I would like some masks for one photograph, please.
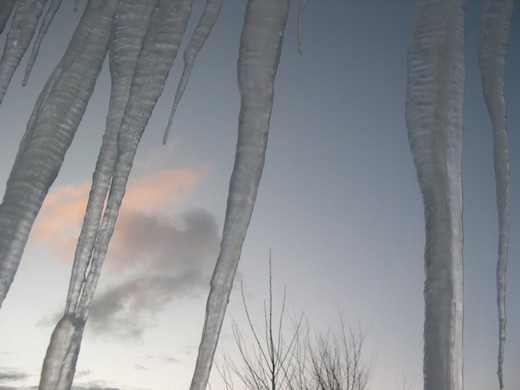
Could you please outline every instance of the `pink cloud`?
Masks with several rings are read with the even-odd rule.
[[[86,206],[91,183],[85,183],[79,186],[70,185],[54,188],[48,195],[44,203],[31,233],[30,243],[46,245],[59,260],[72,261]],[[161,214],[170,213],[192,194],[203,174],[200,170],[189,168],[164,170],[150,175],[130,179],[121,210],[122,215],[133,210],[148,214]],[[117,234],[117,225],[115,234]]]
[[[129,187],[124,199],[122,207],[150,212],[154,211],[163,213],[165,208],[170,210],[175,208],[190,195],[193,193],[200,178],[201,172],[190,169],[181,169],[177,170],[166,170],[147,176],[137,178],[134,180],[130,179]]]

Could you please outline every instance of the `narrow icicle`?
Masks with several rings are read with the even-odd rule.
[[[170,69],[183,36],[191,10],[192,0],[178,0],[165,2],[159,1],[152,13],[149,30],[144,38],[142,48],[137,61],[128,100],[117,141],[117,154],[107,203],[99,230],[91,261],[90,268],[82,289],[77,308],[77,314],[81,320],[86,320],[100,273],[125,192],[128,179],[139,142],[157,100],[161,94]]]
[[[40,46],[43,39],[46,34],[51,23],[53,19],[61,4],[62,0],[52,0],[52,1],[47,11],[41,24],[40,29],[32,50],[27,64],[25,73],[24,78],[22,84],[24,86],[26,85],[33,66],[39,51]]]
[[[16,0],[3,0],[2,7],[0,7],[0,34],[4,31],[5,27],[6,24],[10,17],[12,11],[16,2]]]
[[[0,63],[0,105],[4,97],[13,75],[29,45],[32,39],[45,4],[47,0],[20,0],[16,8],[11,26],[9,30]]]
[[[74,9],[74,11],[78,11],[79,7],[80,0],[75,0]]]
[[[67,382],[63,378],[73,378],[77,356],[79,352],[83,330],[83,326],[86,322],[103,263],[125,191],[126,185],[139,141],[156,102],[161,93],[187,24],[191,8],[191,0],[166,1],[158,1],[153,10],[137,61],[128,56],[122,47],[113,47],[113,61],[123,61],[125,67],[136,64],[122,122],[117,138],[117,153],[107,203],[97,235],[85,278],[76,270],[76,279],[71,281],[70,300],[75,302],[67,302],[68,311],[72,313],[73,323],[78,325],[67,343],[58,337],[51,339],[50,351],[61,351],[52,345],[55,339],[67,348],[67,354],[56,352],[57,357],[64,356],[59,373],[60,377],[54,381],[54,386]],[[126,15],[138,2],[128,0],[129,4],[121,3],[116,18],[127,18],[128,23],[133,15]],[[120,31],[120,38],[125,39],[125,31]],[[129,44],[134,45],[136,41],[132,38]],[[48,390],[62,388],[50,386]],[[135,28],[132,24],[126,28]],[[84,267],[78,261],[78,267]],[[52,356],[45,360],[52,360]],[[118,72],[113,67],[112,71]],[[64,318],[70,315],[66,313]],[[42,372],[42,384],[44,375]]]
[[[6,186],[5,194],[0,207],[0,304],[3,302],[18,267],[30,230],[49,188],[59,172],[66,152],[73,138],[93,90],[98,75],[106,55],[115,0],[108,1],[90,0],[64,56],[51,75],[40,95],[30,118]]]
[[[303,21],[303,15],[306,5],[306,0],[300,0],[298,11],[298,27],[297,31],[298,41],[298,51],[300,55],[303,54],[303,35],[302,31]]]
[[[503,94],[506,50],[513,7],[513,0],[485,0],[480,23],[479,45],[478,52],[485,100],[492,123],[494,144],[494,164],[496,183],[497,204],[499,225],[499,237],[497,271],[497,297],[499,328],[498,376],[500,389],[504,388],[502,364],[503,366],[504,350],[506,335],[506,275],[508,256],[508,246],[510,226],[510,200],[509,187],[510,179],[507,140],[506,108]]]
[[[218,17],[222,6],[223,0],[207,0],[207,3],[202,15],[188,45],[184,52],[184,66],[181,78],[178,85],[168,123],[163,136],[163,144],[166,144],[167,140],[176,110],[189,80],[196,56],[206,41]]]
[[[408,76],[406,106],[406,119],[410,145],[424,202],[426,235],[425,256],[425,269],[426,277],[424,290],[425,308],[424,337],[424,390],[463,390],[463,267],[462,180],[461,176],[464,91],[465,42],[464,23],[464,0],[418,0],[414,11],[413,30],[407,53]]]
[[[105,132],[93,175],[91,188],[81,232],[79,237],[72,269],[65,312],[72,313],[76,311],[80,294],[91,258],[101,220],[103,209],[112,177],[117,153],[117,138],[129,96],[138,56],[142,47],[143,39],[148,29],[152,10],[158,0],[126,0],[119,2],[112,28],[110,44],[109,60],[112,83],[110,100]]]
[[[281,50],[289,6],[289,0],[248,0],[241,39],[238,67],[238,79],[241,96],[241,105],[235,162],[230,182],[226,213],[220,250],[211,282],[211,287],[207,303],[205,322],[190,390],[205,390],[207,383],[241,251],[253,209],[264,163],[270,119],[273,101],[273,87]]]

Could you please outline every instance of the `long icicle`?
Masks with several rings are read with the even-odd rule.
[[[104,2],[100,0],[91,0],[82,18],[62,59],[52,73],[39,96],[30,118],[6,186],[5,194],[0,207],[0,305],[4,299],[16,273],[33,222],[51,185],[59,172],[67,150],[71,143],[91,95],[108,49],[111,21],[102,16],[106,13]]]
[[[426,239],[425,252],[425,269],[426,277],[424,289],[425,309],[424,336],[424,390],[463,390],[463,282],[462,163],[462,147],[465,63],[464,0],[418,0],[414,9],[413,30],[407,53],[408,76],[406,106],[406,120],[410,145],[424,202]]]
[[[239,119],[238,139],[234,167],[231,177],[222,239],[219,254],[211,281],[211,286],[206,308],[206,316],[195,369],[190,388],[192,390],[204,390],[207,384],[219,336],[244,240],[253,210],[264,163],[274,91],[273,86],[279,61],[289,6],[289,0],[248,0],[241,40],[238,64],[238,79],[241,96],[241,107]]]
[[[166,144],[175,113],[178,105],[181,99],[190,77],[194,63],[196,57],[206,41],[218,17],[222,6],[223,0],[207,0],[207,3],[202,15],[187,47],[184,52],[184,68],[176,92],[173,105],[168,122],[167,126],[164,132],[163,140],[163,144]]]
[[[87,105],[95,82],[98,76],[107,53],[112,23],[118,0],[89,0],[88,4],[66,52],[64,56],[63,64],[68,64],[73,70],[72,74],[68,81],[67,87],[73,91],[86,89],[80,96],[82,104]],[[80,342],[85,323],[72,315],[66,314],[58,323],[52,334],[43,364],[39,387],[39,390],[69,390],[72,384],[77,360],[79,354]],[[81,107],[80,114],[84,111],[85,107]],[[74,112],[78,110],[77,106],[73,108]],[[72,100],[70,96],[66,96],[67,99]],[[53,143],[52,138],[47,141]]]
[[[65,312],[74,313],[77,309],[80,294],[90,261],[97,236],[104,206],[114,171],[114,166],[117,153],[117,139],[128,99],[138,57],[142,47],[143,39],[149,26],[151,13],[158,0],[126,0],[119,2],[111,33],[109,60],[112,84],[110,100],[105,132],[93,175],[91,188],[81,232],[79,237],[72,269]]]
[[[118,137],[118,147],[113,176],[107,203],[92,256],[91,263],[78,304],[77,314],[83,321],[87,318],[101,269],[115,225],[124,195],[138,145],[154,106],[162,92],[166,80],[184,33],[191,10],[192,0],[178,0],[165,2],[159,1],[151,16],[150,27],[143,41],[143,46],[138,59],[127,104]]]
[[[75,370],[75,363],[78,356],[83,332],[108,246],[115,224],[138,143],[156,102],[162,91],[164,84],[181,41],[191,9],[191,0],[176,0],[178,1],[157,2],[152,14],[148,30],[143,40],[142,47],[138,57],[121,127],[118,133],[117,146],[118,147],[107,205],[99,229],[85,278],[78,277],[75,282],[80,286],[80,294],[71,313],[66,313],[55,329],[49,348],[60,361],[59,364],[44,364],[44,367],[58,368],[58,374],[48,386],[40,389],[62,389],[61,383],[69,385],[63,389],[69,389]],[[53,362],[52,355],[46,361]],[[125,53],[117,53],[118,56]]]
[[[0,61],[0,104],[2,102],[13,75],[29,45],[32,39],[44,7],[47,0],[20,0],[16,7],[12,23],[8,33],[1,60]]]
[[[500,389],[504,389],[503,372],[504,349],[506,336],[506,275],[508,256],[508,248],[510,225],[510,182],[506,112],[504,97],[504,80],[506,49],[513,6],[513,0],[485,0],[481,16],[478,53],[485,100],[492,123],[494,144],[494,162],[499,229],[498,261],[496,274],[497,280],[497,297],[499,328],[499,338],[498,367],[497,372]]]

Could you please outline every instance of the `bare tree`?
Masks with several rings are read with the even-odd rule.
[[[309,376],[313,384],[311,388],[319,390],[366,390],[372,371],[372,365],[364,362],[362,358],[362,353],[363,345],[367,332],[363,331],[359,323],[356,328],[353,328],[343,315],[340,315],[340,327],[336,329],[330,329],[326,334],[320,333],[317,335],[314,343],[309,342],[308,347],[310,358],[310,371]]]
[[[238,361],[233,360],[228,355],[224,355],[224,365],[216,366],[225,385],[226,390],[242,389],[247,390],[366,390],[373,366],[365,364],[362,358],[362,349],[366,334],[359,324],[355,330],[345,319],[344,315],[340,314],[340,326],[335,329],[330,329],[325,333],[317,333],[314,337],[310,336],[309,326],[302,313],[294,322],[288,337],[284,337],[284,324],[286,297],[286,288],[284,288],[282,304],[278,320],[273,318],[272,269],[271,252],[269,258],[269,301],[264,303],[264,322],[261,328],[256,327],[252,320],[242,284],[241,289],[242,300],[249,327],[250,339],[245,338],[242,331],[234,320],[232,327],[232,331],[239,355]]]
[[[248,344],[236,322],[232,323],[232,331],[240,356],[240,363],[236,363],[226,356],[224,357],[225,365],[218,369],[227,389],[234,389],[233,376],[241,382],[244,389],[250,390],[263,389],[275,390],[280,389],[292,389],[291,384],[292,372],[294,364],[294,350],[303,319],[303,313],[296,323],[288,341],[284,338],[283,325],[285,313],[286,293],[286,287],[284,291],[281,310],[278,321],[273,318],[272,269],[272,261],[270,252],[269,257],[269,300],[267,305],[264,301],[264,325],[261,331],[256,328],[250,314],[243,287],[241,283],[241,294],[244,308],[253,342]]]

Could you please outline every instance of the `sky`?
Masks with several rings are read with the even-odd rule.
[[[303,20],[303,54],[298,54],[296,1],[292,4],[275,85],[275,95],[265,167],[215,360],[221,364],[223,354],[237,354],[231,331],[232,318],[246,331],[247,324],[241,302],[240,281],[254,319],[261,325],[264,300],[268,297],[268,251],[272,251],[274,296],[278,310],[286,286],[288,319],[304,312],[311,328],[320,332],[337,325],[339,312],[368,331],[363,354],[372,367],[371,390],[398,390],[405,376],[412,381],[410,390],[422,389],[424,223],[422,201],[408,144],[404,115],[406,76],[406,47],[411,33],[413,0],[333,0],[307,2]],[[239,105],[236,65],[245,2],[226,1],[213,32],[197,58],[191,79],[179,106],[167,146],[161,141],[182,67],[180,54],[140,144],[127,192],[87,326],[78,363],[75,384],[83,389],[188,389],[201,335],[210,276],[217,256],[236,141]],[[29,389],[37,385],[43,359],[53,329],[64,307],[74,249],[104,128],[110,83],[106,63],[78,132],[32,230],[18,273],[0,312],[0,389]],[[498,236],[490,123],[482,95],[476,52],[481,0],[473,0],[467,5],[466,86],[463,173],[464,197],[464,352],[464,387],[475,390],[497,388],[496,363],[498,340],[495,276]],[[517,301],[520,294],[520,205],[520,112],[515,106],[520,99],[520,14],[515,6],[508,49],[505,88],[508,117],[511,172],[511,228],[507,296],[508,322],[504,375],[506,389],[520,388],[520,306]],[[21,88],[22,72],[17,72],[0,108],[0,190],[2,194],[20,139],[39,92],[62,55],[85,4],[74,14],[70,3],[64,2],[43,43],[28,86]],[[196,0],[186,37],[190,35],[205,2]],[[209,381],[214,389],[222,389],[218,374]]]

